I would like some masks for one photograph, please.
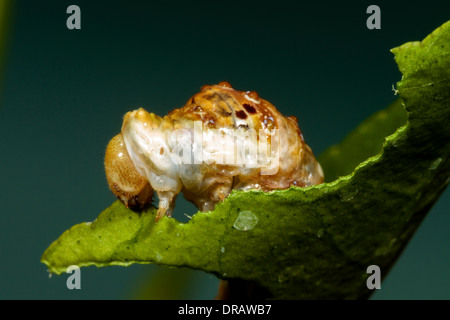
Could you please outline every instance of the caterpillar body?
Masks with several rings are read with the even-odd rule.
[[[225,199],[233,189],[247,190],[258,189],[265,191],[288,188],[292,186],[306,187],[323,182],[323,172],[311,149],[305,142],[294,116],[285,117],[269,102],[263,99],[254,91],[235,91],[228,82],[222,82],[216,85],[206,85],[181,108],[173,110],[162,118],[141,108],[127,113],[124,117],[121,132],[112,139],[107,146],[104,163],[108,184],[113,193],[129,207],[142,208],[151,202],[154,192],[158,194],[159,204],[156,221],[165,215],[171,216],[177,195],[182,191],[185,198],[194,203],[202,212],[214,209],[215,204]]]

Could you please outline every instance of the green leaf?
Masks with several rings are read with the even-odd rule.
[[[397,87],[402,100],[366,120],[338,146],[333,146],[320,157],[328,182],[308,188],[293,188],[265,193],[260,191],[234,192],[212,212],[198,212],[186,225],[166,216],[154,224],[156,211],[152,209],[139,213],[128,210],[118,201],[102,212],[96,221],[77,225],[68,230],[45,251],[41,261],[46,264],[51,272],[61,274],[69,265],[88,266],[129,265],[133,263],[152,263],[178,267],[185,266],[206,271],[225,279],[239,279],[252,281],[267,290],[269,297],[278,299],[317,298],[364,298],[372,293],[366,287],[368,265],[378,265],[384,275],[394,262],[424,217],[450,181],[450,125],[450,21],[420,42],[408,43],[392,50],[403,76]],[[407,112],[400,106],[403,102]]]

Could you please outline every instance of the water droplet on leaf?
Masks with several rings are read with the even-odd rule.
[[[239,213],[239,215],[234,224],[234,228],[235,228],[241,231],[247,231],[252,229],[257,225],[258,221],[258,219],[255,214],[254,214],[250,211],[244,211]]]
[[[341,201],[346,202],[350,201],[355,197],[358,192],[358,189],[353,189],[355,190],[343,191],[340,195],[340,197]]]
[[[322,237],[324,233],[324,229],[320,229],[317,233],[317,237],[321,238]]]
[[[441,158],[437,158],[436,160],[432,162],[428,169],[431,170],[436,170],[439,166],[443,159]]]

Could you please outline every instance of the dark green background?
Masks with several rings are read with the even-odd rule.
[[[362,120],[386,106],[395,99],[392,87],[401,77],[389,49],[409,41],[420,40],[450,18],[449,0],[416,2],[406,1],[319,1],[303,4],[298,1],[218,2],[166,2],[162,4],[146,1],[21,1],[14,2],[11,19],[9,49],[5,66],[3,94],[0,107],[0,164],[1,230],[0,299],[117,299],[134,297],[145,282],[161,290],[150,274],[159,275],[169,293],[179,284],[177,271],[165,272],[160,267],[149,265],[81,269],[82,289],[71,291],[66,288],[67,275],[48,277],[46,267],[39,262],[41,254],[62,232],[77,223],[92,220],[115,199],[106,185],[103,166],[104,149],[110,138],[119,132],[123,113],[141,106],[162,116],[171,109],[181,107],[202,85],[227,80],[238,90],[257,90],[260,95],[274,103],[283,114],[297,116],[305,138],[316,154],[338,142]],[[450,299],[450,238],[449,193],[448,189],[429,214],[373,299]],[[188,291],[174,297],[211,299],[216,293],[218,280],[213,276],[199,272],[189,272]],[[81,7],[82,30],[68,30],[66,8],[73,3]],[[371,3],[381,7],[381,30],[368,30],[366,9]],[[192,215],[196,210],[181,200],[174,217],[186,221],[185,213]]]

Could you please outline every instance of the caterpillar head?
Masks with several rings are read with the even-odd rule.
[[[154,191],[150,184],[135,168],[126,148],[122,134],[121,133],[112,138],[107,147],[104,162],[106,175],[109,186],[113,193],[128,207],[137,209],[141,209],[151,202]]]

